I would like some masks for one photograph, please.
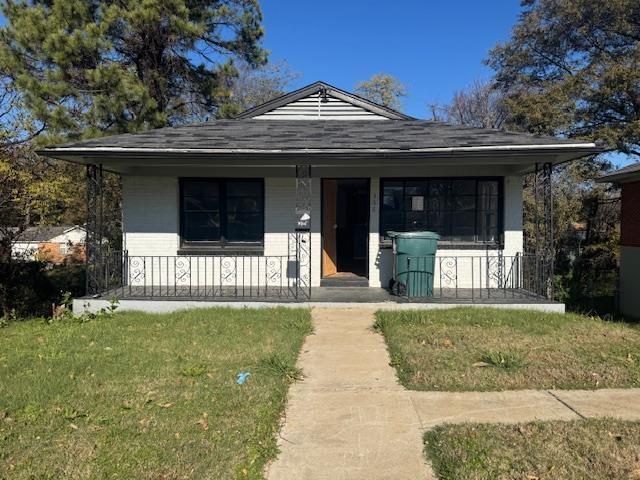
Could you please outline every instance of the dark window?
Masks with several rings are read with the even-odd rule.
[[[264,224],[264,185],[262,179],[181,179],[181,237],[183,246],[203,246],[224,247],[228,245],[236,247],[261,245],[263,240]]]
[[[497,178],[433,178],[429,179],[381,179],[382,208],[380,233],[385,238],[388,231],[412,231],[427,230],[437,232],[443,241],[456,242],[499,243],[502,235],[501,207],[502,203],[502,180]]]

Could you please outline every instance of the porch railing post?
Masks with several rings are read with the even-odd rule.
[[[306,300],[310,299],[311,293],[311,203],[312,196],[311,189],[311,170],[310,165],[296,165],[296,193],[295,216],[295,245],[296,279],[295,296],[297,300]]]

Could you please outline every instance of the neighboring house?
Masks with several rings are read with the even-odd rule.
[[[27,260],[42,260],[54,263],[61,263],[72,258],[77,261],[84,260],[84,248],[86,232],[85,228],[80,225],[70,226],[30,227],[24,231],[12,246],[12,257]]]
[[[620,169],[600,178],[598,182],[609,182],[621,184],[621,220],[619,294],[620,310],[624,315],[640,319],[640,162]]]
[[[601,151],[594,143],[445,124],[432,121],[417,120],[321,82],[315,83],[249,110],[233,120],[215,120],[187,126],[163,128],[136,134],[117,135],[52,147],[39,152],[47,156],[88,165],[93,184],[97,186],[102,169],[122,175],[123,199],[123,259],[110,263],[112,271],[91,275],[90,292],[105,293],[108,289],[99,279],[116,277],[119,295],[136,298],[167,296],[186,298],[285,298],[290,295],[299,300],[300,286],[315,299],[329,299],[339,291],[317,287],[361,285],[382,293],[392,276],[393,255],[387,231],[433,230],[441,235],[435,274],[436,296],[476,300],[498,292],[501,298],[522,299],[522,291],[534,292],[534,299],[547,297],[549,277],[524,278],[542,270],[540,260],[523,254],[522,176],[537,169]]]

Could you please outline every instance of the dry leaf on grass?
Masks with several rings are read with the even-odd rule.
[[[204,418],[197,421],[196,424],[200,425],[203,429],[204,430],[208,430],[209,426],[208,421]]]
[[[486,362],[479,361],[472,364],[472,367],[481,368],[492,366],[490,364]]]

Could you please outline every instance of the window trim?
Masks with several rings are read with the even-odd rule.
[[[265,209],[266,205],[265,184],[264,177],[179,177],[179,244],[178,255],[196,255],[219,254],[231,255],[262,254],[264,248],[265,226]],[[223,183],[234,181],[259,181],[261,188],[261,225],[262,237],[260,241],[235,241],[233,242],[225,241],[222,232],[223,228],[221,224],[221,235],[222,241],[188,241],[184,239],[185,224],[184,205],[184,184],[188,181],[199,181],[203,182],[212,181],[217,181]],[[220,205],[220,222],[226,226],[226,217],[227,211],[225,198]]]
[[[497,225],[498,235],[497,241],[493,242],[479,241],[462,241],[440,240],[438,243],[439,248],[444,249],[469,248],[473,249],[496,248],[504,248],[504,205],[505,201],[504,192],[504,176],[438,176],[430,177],[426,176],[414,177],[403,177],[380,177],[379,182],[379,235],[381,247],[391,246],[391,241],[384,238],[383,221],[384,187],[384,181],[417,181],[440,180],[476,180],[476,206],[474,220],[475,231],[474,235],[477,235],[477,215],[478,181],[497,181],[498,185],[498,221]]]

